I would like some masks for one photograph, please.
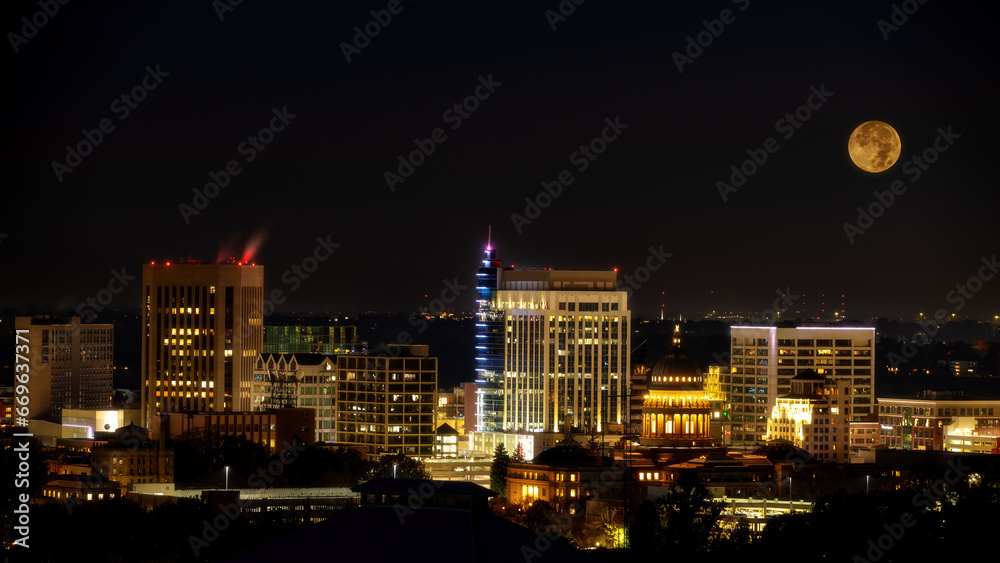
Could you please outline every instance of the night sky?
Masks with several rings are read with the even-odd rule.
[[[776,287],[808,295],[847,293],[847,314],[914,317],[940,308],[976,319],[1000,314],[1000,279],[972,283],[981,289],[960,301],[949,292],[976,275],[997,249],[997,6],[936,1],[767,3],[758,0],[642,3],[588,2],[328,2],[274,3],[246,0],[230,10],[225,2],[104,3],[70,2],[36,29],[23,23],[42,10],[36,2],[5,2],[3,175],[5,199],[0,256],[3,272],[1,306],[71,308],[108,286],[114,269],[136,277],[111,306],[137,307],[142,262],[237,256],[266,266],[266,290],[282,289],[288,298],[281,311],[415,311],[441,295],[447,281],[469,286],[451,308],[472,311],[474,274],[492,224],[493,242],[505,266],[637,270],[655,249],[672,254],[632,295],[635,314],[700,314],[713,310],[759,311],[771,306]],[[874,118],[893,125],[903,141],[900,162],[882,174],[863,173],[849,159],[846,140],[857,125]],[[898,179],[905,190],[851,242],[844,229]],[[718,186],[770,139],[777,150],[724,201]],[[314,254],[318,238],[339,244],[308,278],[282,273]],[[399,159],[418,149],[415,140],[434,151],[390,190],[385,172],[399,173]],[[225,188],[197,209],[195,193],[228,165],[236,167]],[[605,131],[607,120],[623,124],[592,161],[575,152]],[[910,160],[934,146],[940,128],[954,134],[925,171]],[[79,162],[66,150],[97,134],[102,122],[110,131]],[[571,181],[554,200],[538,194],[564,170]],[[547,204],[537,216],[526,214],[525,197]],[[260,151],[247,140],[272,124],[281,131],[263,133]],[[466,98],[474,111],[453,109]],[[354,38],[367,26],[376,36]]]

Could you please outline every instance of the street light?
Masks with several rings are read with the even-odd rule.
[[[228,489],[228,479],[230,466],[225,466],[225,487],[227,491]]]
[[[792,500],[792,478],[793,477],[789,476],[789,511],[790,515],[793,511]]]
[[[866,494],[870,493],[869,492],[869,484],[870,476],[868,475],[866,475]]]

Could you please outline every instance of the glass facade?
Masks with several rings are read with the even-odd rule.
[[[310,353],[333,354],[354,354],[363,355],[367,353],[367,343],[359,340],[357,326],[269,326],[264,328],[264,335],[263,354],[299,354]]]
[[[497,291],[502,268],[491,245],[485,250],[486,256],[477,272],[477,300],[478,308],[476,316],[476,367],[477,401],[475,431],[501,431],[503,424],[504,394],[503,368],[504,360],[504,310],[497,307]]]

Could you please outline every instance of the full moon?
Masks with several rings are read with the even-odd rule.
[[[882,172],[892,167],[898,159],[901,149],[901,141],[896,131],[889,124],[879,121],[867,121],[856,128],[851,135],[848,142],[848,149],[850,157],[854,164],[863,170],[873,173]]]

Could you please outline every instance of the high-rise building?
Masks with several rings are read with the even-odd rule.
[[[19,335],[27,338],[27,354],[30,375],[27,383],[30,400],[30,419],[61,420],[62,409],[102,409],[110,406],[113,383],[113,365],[114,333],[112,324],[82,323],[80,317],[56,318],[37,317],[15,317],[15,329],[28,331]]]
[[[505,310],[504,353],[504,409],[503,430],[519,432],[558,432],[575,428],[585,432],[608,430],[607,425],[626,425],[629,421],[630,338],[627,293],[616,289],[617,274],[613,271],[544,270],[508,271],[503,272],[498,291],[498,308]]]
[[[148,264],[143,266],[142,283],[142,361],[141,402],[143,426],[153,427],[152,420],[157,414],[173,412],[224,412],[252,410],[251,386],[254,365],[262,348],[263,336],[263,266],[232,263],[220,264],[190,261],[182,264]]]
[[[428,356],[427,345],[400,346],[404,353],[397,356],[337,356],[336,436],[339,444],[367,446],[369,457],[374,459],[387,454],[402,454],[419,458],[430,458],[434,456],[436,423],[437,358]]]
[[[776,405],[778,397],[791,393],[791,380],[803,370],[811,369],[828,380],[826,386],[838,389],[839,412],[850,421],[866,421],[874,408],[874,327],[815,326],[772,327],[732,326],[731,331],[731,373],[723,376],[722,388],[728,402],[733,445],[762,444],[766,439],[768,418]]]
[[[476,354],[476,421],[467,421],[467,427],[475,426],[469,430],[484,431],[496,431],[503,429],[504,383],[503,367],[504,359],[504,310],[497,305],[497,290],[504,271],[496,257],[495,250],[489,242],[485,250],[486,255],[477,273]]]

